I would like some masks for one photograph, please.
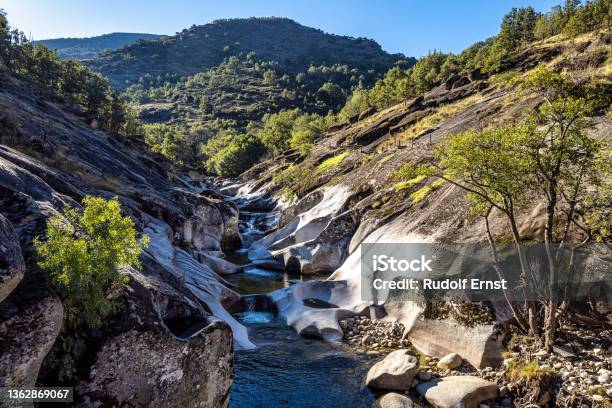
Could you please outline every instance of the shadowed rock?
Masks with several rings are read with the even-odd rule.
[[[21,251],[21,248],[17,237],[10,223],[5,217],[0,214],[0,303],[12,292],[23,277],[25,270],[25,266]]]

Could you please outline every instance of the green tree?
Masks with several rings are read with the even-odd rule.
[[[298,109],[293,109],[279,112],[274,114],[266,114],[263,118],[263,127],[258,133],[258,137],[269,152],[275,155],[281,154],[283,151],[287,150],[290,146],[291,131],[297,118],[301,116],[302,112]]]
[[[266,70],[263,74],[263,83],[269,85],[276,85],[278,81],[277,73],[273,70]]]
[[[181,162],[186,158],[181,154],[185,153],[185,138],[183,133],[177,129],[169,125],[163,124],[148,124],[143,127],[145,141],[152,151],[159,153],[175,162]]]
[[[339,111],[338,116],[341,120],[345,120],[346,121],[364,111],[370,107],[368,92],[366,89],[360,88],[356,88],[353,92],[350,97],[345,104],[343,108]]]
[[[148,237],[144,235],[139,243],[133,222],[130,217],[122,217],[120,203],[116,200],[107,200],[97,197],[88,196],[83,199],[83,210],[67,209],[63,216],[57,215],[48,219],[45,240],[35,239],[35,247],[39,257],[39,266],[50,274],[53,283],[62,298],[67,322],[72,327],[98,328],[107,316],[115,311],[118,306],[110,294],[126,282],[119,269],[139,265],[138,257],[142,251],[142,247],[147,245]]]
[[[528,329],[533,336],[540,336],[543,327],[545,347],[550,348],[555,338],[558,318],[557,310],[562,301],[553,289],[543,294],[532,289],[541,287],[534,276],[523,246],[523,238],[518,229],[517,210],[520,206],[542,200],[547,203],[544,242],[549,261],[546,285],[557,285],[560,271],[560,251],[567,240],[573,227],[582,230],[588,230],[588,209],[591,204],[597,210],[598,203],[588,204],[593,194],[588,192],[587,185],[602,185],[597,175],[598,164],[606,161],[597,159],[602,153],[601,143],[588,136],[586,130],[590,125],[586,117],[595,105],[579,95],[590,93],[568,76],[555,73],[545,68],[538,68],[525,79],[524,88],[541,95],[543,103],[524,123],[477,131],[470,130],[450,137],[436,151],[436,165],[423,173],[440,177],[467,191],[473,212],[484,217],[487,235],[497,265],[499,261],[495,241],[491,235],[488,220],[492,209],[497,209],[506,216],[519,259],[526,290],[528,317],[524,317],[509,298],[520,326]],[[602,211],[592,215],[594,230],[607,232],[608,226],[600,224]],[[539,313],[535,300],[538,296],[545,315],[543,322],[538,319]],[[582,226],[576,222],[577,215],[582,214]],[[606,190],[599,196],[606,197]],[[592,233],[587,239],[594,239]]]
[[[504,16],[498,36],[501,46],[508,50],[513,50],[523,44],[533,41],[534,37],[534,31],[537,20],[539,16],[533,9],[532,7],[528,7],[524,8],[512,8],[512,10]]]
[[[202,153],[205,166],[207,170],[221,176],[228,177],[236,177],[253,165],[262,157],[265,152],[265,148],[257,137],[251,134],[238,134],[234,131],[229,130],[219,132],[216,136],[210,139],[202,148]]]

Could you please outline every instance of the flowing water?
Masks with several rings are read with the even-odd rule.
[[[375,398],[363,385],[363,380],[375,357],[357,353],[341,342],[333,342],[299,336],[279,318],[270,312],[257,310],[253,298],[245,297],[245,311],[235,316],[248,328],[251,341],[257,345],[257,349],[246,351],[235,351],[234,379],[230,397],[230,408],[309,407],[328,407],[343,408],[370,407]],[[244,295],[263,294],[290,285],[293,281],[301,278],[284,272],[246,265],[244,273],[227,276],[228,281],[236,285],[235,290]],[[240,226],[246,248],[235,252],[232,261],[243,264],[247,263],[246,249],[250,243],[264,235],[276,221],[275,213],[243,212]]]

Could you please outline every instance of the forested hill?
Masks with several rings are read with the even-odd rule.
[[[56,49],[60,57],[64,59],[72,59],[83,60],[92,58],[106,50],[111,51],[136,42],[140,40],[155,40],[161,37],[161,35],[141,33],[111,33],[98,36],[83,38],[66,38],[46,39],[33,42],[36,44],[43,44],[52,50]]]
[[[218,65],[227,57],[254,52],[258,59],[277,62],[279,71],[294,75],[307,70],[309,66],[343,64],[353,68],[357,68],[366,75],[370,71],[377,73],[385,72],[392,64],[404,56],[388,54],[373,40],[327,34],[320,30],[303,26],[292,20],[285,18],[269,18],[225,19],[199,26],[195,25],[175,35],[152,42],[141,42],[105,55],[101,55],[91,62],[90,66],[110,78],[112,85],[124,88],[146,74],[156,77],[170,75],[184,76],[193,74]]]

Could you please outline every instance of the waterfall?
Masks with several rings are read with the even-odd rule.
[[[255,311],[257,307],[257,298],[254,296],[245,296],[244,298],[243,296],[244,306],[244,311],[247,312],[251,311]]]

